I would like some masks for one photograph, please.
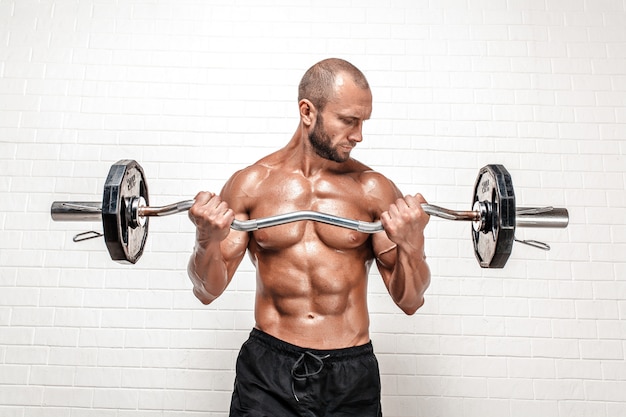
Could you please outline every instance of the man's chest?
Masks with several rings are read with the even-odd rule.
[[[256,219],[277,215],[302,211],[313,211],[355,220],[370,221],[374,220],[361,186],[352,179],[343,179],[339,181],[319,180],[313,181],[288,178],[263,187],[265,191],[257,196],[251,203],[248,215]],[[344,250],[360,246],[368,239],[367,235],[336,226],[308,221],[299,221],[261,230],[254,233],[255,239],[261,247],[272,248],[291,247],[295,245],[308,245],[312,247],[320,245],[339,250]]]

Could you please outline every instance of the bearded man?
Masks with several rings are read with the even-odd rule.
[[[352,149],[363,140],[362,129],[372,110],[372,94],[366,78],[358,68],[344,60],[332,58],[317,63],[304,74],[298,90],[299,125],[286,146],[234,174],[225,184],[220,194],[200,192],[188,214],[196,227],[196,241],[188,269],[195,295],[203,304],[209,304],[225,291],[243,257],[248,253],[256,269],[255,325],[239,353],[230,417],[253,416],[381,416],[379,368],[370,338],[367,299],[367,285],[370,266],[375,263],[393,301],[408,315],[422,306],[431,275],[424,252],[424,231],[429,218],[420,205],[426,201],[420,194],[403,196],[392,181],[350,156]],[[385,231],[369,234],[312,221],[293,222],[248,233],[229,229],[234,219],[245,220],[293,212],[311,210],[368,222],[380,220]]]

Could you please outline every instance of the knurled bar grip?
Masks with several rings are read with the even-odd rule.
[[[234,220],[230,227],[234,230],[248,232],[298,221],[310,220],[337,226],[365,233],[376,233],[384,230],[380,221],[368,222],[349,219],[314,211],[298,211],[290,213],[282,214],[258,219],[242,220]],[[567,227],[569,219],[567,210],[563,208],[543,207],[539,208],[531,207],[517,207],[516,212],[516,227],[563,228]],[[51,207],[51,216],[54,221],[101,221],[101,202],[54,202]],[[481,212],[477,211],[456,211],[430,204],[422,204],[422,208],[427,214],[449,220],[466,221],[480,221]],[[138,206],[138,217],[150,217],[165,216],[189,210],[193,204],[195,200],[187,200],[160,207]]]

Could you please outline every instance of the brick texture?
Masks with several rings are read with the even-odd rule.
[[[226,294],[208,308],[192,296],[185,266],[193,244],[193,227],[184,214],[153,220],[143,258],[133,267],[111,262],[101,239],[72,243],[75,233],[102,227],[97,223],[57,223],[50,220],[49,207],[53,200],[99,201],[108,167],[119,159],[137,159],[146,170],[152,204],[160,205],[191,198],[200,190],[218,191],[230,174],[287,143],[297,122],[296,86],[304,70],[323,57],[338,56],[352,61],[366,73],[373,89],[374,111],[354,156],[392,178],[405,193],[422,192],[430,202],[459,210],[469,209],[477,169],[488,163],[503,163],[512,174],[518,205],[568,207],[571,221],[567,230],[518,229],[517,238],[550,242],[552,250],[546,253],[517,243],[505,269],[481,270],[475,260],[468,225],[433,218],[427,230],[427,252],[434,278],[424,308],[407,318],[392,303],[375,270],[371,275],[369,291],[373,342],[381,363],[384,414],[391,417],[426,416],[505,417],[626,416],[626,226],[626,3],[622,0],[285,1],[145,0],[116,1],[0,0],[0,415],[10,417],[61,417],[227,416],[238,348],[253,325],[254,268],[246,259]]]

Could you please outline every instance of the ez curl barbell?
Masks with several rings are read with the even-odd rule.
[[[545,250],[551,249],[547,244],[535,241],[519,241],[515,239],[515,227],[566,228],[569,222],[568,209],[549,207],[516,207],[515,198],[511,176],[504,166],[491,164],[480,169],[474,188],[471,211],[456,211],[430,204],[422,204],[423,210],[429,215],[449,220],[470,221],[472,225],[471,231],[475,254],[480,266],[484,268],[503,268],[511,253],[514,240]],[[104,237],[111,259],[123,263],[136,263],[141,256],[147,239],[149,218],[169,215],[189,210],[195,200],[187,200],[160,207],[149,206],[148,188],[143,168],[135,160],[121,160],[111,166],[105,182],[102,202],[83,202],[55,201],[51,206],[51,218],[56,221],[102,221]],[[314,211],[298,211],[258,219],[234,220],[230,228],[237,231],[248,232],[298,221],[315,221],[366,233],[376,233],[384,230],[380,221],[370,222],[349,219]]]

